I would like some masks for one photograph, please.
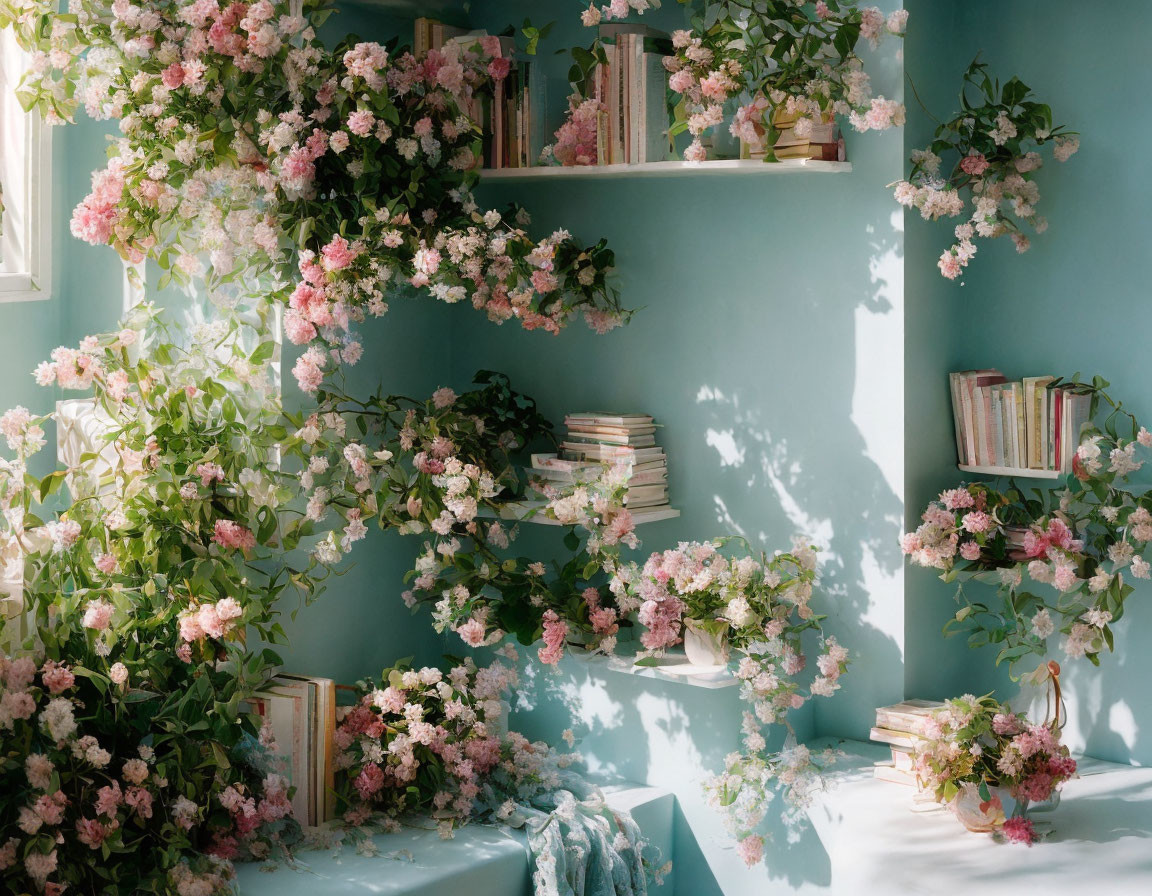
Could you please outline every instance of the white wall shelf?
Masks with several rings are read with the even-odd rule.
[[[638,666],[634,664],[634,658],[625,656],[607,656],[571,650],[571,655],[580,662],[591,667],[613,672],[708,689],[720,689],[738,686],[740,682],[726,666],[697,666],[690,664],[682,653],[669,653],[659,659],[659,666]]]
[[[958,468],[962,471],[987,476],[1046,479],[1054,480],[1062,478],[1065,474],[1059,471],[1023,468],[1017,468],[994,466],[983,466],[958,464]]]
[[[799,159],[768,163],[757,160],[714,160],[701,162],[669,161],[638,164],[620,164],[589,166],[538,166],[525,168],[483,169],[479,173],[483,182],[495,182],[537,179],[577,178],[594,179],[629,177],[658,177],[700,175],[718,176],[725,175],[771,175],[818,173],[846,173],[852,170],[851,162],[835,162]]]
[[[539,513],[533,514],[541,505],[525,502],[510,502],[500,506],[498,513],[494,513],[483,507],[478,515],[487,518],[493,518],[551,526],[565,526],[570,525],[547,517]],[[666,506],[650,507],[632,511],[633,520],[637,525],[676,518],[681,515],[679,509]]]

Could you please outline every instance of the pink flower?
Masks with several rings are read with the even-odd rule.
[[[217,520],[214,526],[214,534],[212,540],[227,550],[238,549],[244,551],[252,550],[256,544],[255,536],[249,529],[233,521],[227,520]]]
[[[553,610],[549,609],[543,614],[543,634],[544,646],[538,650],[538,655],[541,662],[550,665],[556,665],[563,656],[565,643],[568,632],[568,625]]]
[[[982,153],[971,151],[960,163],[961,169],[966,173],[975,177],[981,176],[989,166],[990,164]]]
[[[161,78],[164,85],[170,89],[175,89],[181,87],[184,82],[185,73],[183,67],[179,62],[173,63],[161,73]]]
[[[82,621],[84,627],[102,631],[108,628],[113,611],[113,606],[104,600],[88,602]]]
[[[750,867],[759,863],[763,857],[763,851],[764,841],[762,837],[758,835],[748,835],[738,843],[737,848],[738,854],[745,864]]]
[[[376,763],[370,762],[365,764],[360,773],[354,780],[354,785],[363,800],[367,800],[384,786],[385,778],[384,773]]]
[[[1032,822],[1023,816],[1009,818],[1003,823],[1002,832],[1008,842],[1020,843],[1031,846],[1037,839]]]
[[[323,266],[325,270],[331,272],[346,268],[356,257],[357,253],[351,249],[348,241],[341,236],[335,235],[329,243],[322,248],[321,253],[323,257]]]
[[[70,688],[75,684],[75,675],[64,665],[50,660],[45,663],[42,673],[42,679],[51,694],[57,695]]]
[[[443,387],[438,389],[433,393],[432,398],[434,406],[438,409],[442,409],[450,406],[456,402],[457,395],[451,388]]]
[[[982,511],[972,511],[964,516],[961,523],[963,529],[974,534],[978,534],[988,531],[992,525],[992,520],[990,516]]]
[[[960,545],[960,553],[964,560],[975,561],[979,559],[981,552],[980,545],[974,541],[967,541]]]
[[[348,122],[348,128],[351,133],[361,137],[366,137],[370,135],[375,125],[375,118],[372,112],[367,110],[357,110],[349,115]]]
[[[485,639],[485,635],[486,631],[484,623],[475,618],[471,618],[455,629],[456,633],[463,639],[465,643],[474,648],[482,646]]]
[[[509,59],[501,57],[492,60],[488,67],[488,73],[491,78],[496,81],[503,80],[509,74],[511,63]]]

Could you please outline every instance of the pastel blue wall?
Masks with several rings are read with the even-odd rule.
[[[471,309],[399,300],[386,318],[370,326],[358,382],[419,395],[443,384],[463,389],[478,367],[503,369],[557,421],[574,408],[641,410],[656,414],[670,459],[672,494],[683,518],[642,528],[643,552],[733,531],[770,550],[804,530],[825,545],[828,628],[853,650],[854,663],[841,694],[796,718],[798,732],[865,737],[874,706],[899,698],[1013,689],[987,654],[941,638],[940,627],[953,611],[952,590],[921,569],[904,572],[895,539],[939,490],[957,481],[945,376],[949,370],[995,364],[1012,377],[1043,371],[1101,373],[1138,416],[1152,419],[1143,370],[1148,318],[1140,263],[1149,172],[1136,161],[1149,127],[1138,115],[1151,7],[1131,0],[1110,4],[1108,17],[1091,17],[1067,1],[908,0],[912,25],[902,58],[890,48],[868,63],[882,93],[900,94],[904,68],[935,115],[951,114],[961,71],[978,49],[1001,75],[1018,74],[1084,135],[1079,156],[1041,171],[1042,205],[1053,226],[1021,257],[1007,245],[983,246],[963,285],[944,282],[934,268],[949,228],[900,215],[884,186],[900,177],[908,148],[925,144],[934,125],[910,97],[906,133],[849,135],[851,175],[548,181],[484,187],[480,199],[495,206],[516,200],[533,207],[539,232],[562,225],[588,241],[606,235],[616,249],[623,300],[641,310],[630,327],[600,338],[575,325],[557,338],[492,325]],[[571,724],[595,769],[672,788],[680,799],[677,893],[762,892],[824,882],[829,870],[820,846],[773,852],[769,870],[743,871],[698,792],[698,780],[735,747],[740,704],[733,691],[704,691],[629,677],[566,661],[556,674],[527,663],[524,701],[515,720],[530,733],[552,738]],[[67,218],[103,157],[103,125],[83,123],[56,132],[56,297],[48,303],[0,306],[0,404],[48,409],[56,395],[35,387],[27,373],[54,346],[112,326],[120,309],[120,267],[112,252],[83,245],[67,234]],[[445,645],[424,615],[410,618],[399,602],[400,577],[417,545],[373,531],[351,570],[291,625],[290,667],[353,680],[404,654],[431,662]],[[1117,634],[1117,652],[1098,669],[1065,664],[1074,716],[1070,736],[1097,756],[1146,763],[1152,756],[1152,705],[1138,693],[1152,666],[1138,644],[1152,625],[1148,588],[1141,588]],[[472,5],[472,22],[497,31],[510,21],[558,19],[553,47],[580,40],[570,4],[508,1]],[[409,26],[370,10],[349,6],[327,29],[379,38]],[[559,553],[558,532],[527,532],[524,550]],[[652,23],[675,28],[682,10],[668,1]],[[564,101],[562,78],[548,91],[554,122]],[[539,61],[560,75],[564,63],[545,48]],[[301,401],[289,383],[289,406]]]
[[[875,707],[903,696],[903,571],[896,541],[903,525],[903,238],[900,215],[883,186],[899,177],[904,139],[897,133],[848,135],[853,173],[651,179],[549,180],[485,186],[478,195],[483,206],[520,202],[532,210],[536,233],[564,227],[584,241],[606,236],[615,250],[624,304],[640,310],[629,327],[599,337],[577,323],[557,337],[490,325],[481,315],[462,309],[453,319],[453,371],[459,386],[479,367],[504,370],[557,422],[569,411],[594,408],[652,413],[663,426],[658,439],[668,452],[672,501],[684,516],[641,528],[642,555],[687,541],[736,532],[765,550],[788,546],[792,533],[805,531],[826,549],[821,605],[831,613],[826,627],[852,649],[854,664],[837,698],[817,701],[795,721],[799,731],[866,737]],[[551,738],[574,720],[582,751],[607,769],[674,790],[680,803],[682,843],[698,843],[700,861],[681,861],[676,886],[678,894],[772,892],[806,881],[818,885],[828,870],[818,841],[790,851],[779,833],[766,868],[745,871],[698,786],[739,743],[738,720],[742,706],[736,690],[706,691],[596,671],[570,661],[557,674],[537,671],[534,680],[547,694],[515,723]],[[588,41],[569,5],[505,2],[473,7],[473,23],[493,31],[530,15],[536,25],[555,19],[554,47]],[[899,95],[903,73],[895,45],[870,60],[879,93]],[[550,119],[564,105],[564,63],[547,48],[538,60],[559,76],[549,86]],[[642,19],[670,31],[682,22],[680,5],[668,2],[658,14]]]
[[[906,423],[910,480],[908,505],[909,523],[937,491],[957,481],[945,374],[950,370],[995,366],[1011,378],[1040,373],[1102,375],[1112,383],[1110,392],[1144,421],[1152,418],[1146,359],[1152,315],[1143,263],[1148,233],[1145,197],[1152,191],[1152,176],[1139,150],[1152,136],[1146,116],[1147,35],[1152,27],[1152,7],[1136,0],[1109,3],[1106,15],[1085,15],[1083,6],[1062,0],[973,0],[958,5],[916,0],[908,3],[916,29],[908,47],[907,68],[925,102],[938,118],[953,114],[962,70],[978,51],[1002,80],[1016,74],[1052,107],[1055,120],[1081,132],[1081,151],[1064,165],[1050,160],[1037,176],[1042,196],[1039,208],[1051,227],[1021,256],[1006,239],[981,247],[962,284],[945,282],[935,271],[934,260],[950,242],[948,228],[908,216],[908,364],[931,374],[918,388],[909,383]],[[1124,619],[1116,627],[1116,654],[1102,656],[1099,670],[1081,659],[1062,662],[1071,720],[1066,735],[1073,747],[1103,758],[1141,763],[1152,761],[1152,704],[1147,695],[1152,659],[1142,647],[1152,629],[1152,590],[1143,583],[1130,598]],[[970,652],[961,640],[940,642],[938,629],[955,609],[951,588],[937,582],[923,569],[907,573],[907,692],[936,696],[996,689],[1007,697],[1016,689],[1004,673],[993,673],[991,651]],[[910,105],[909,145],[922,145],[932,129],[925,116]],[[1054,637],[1049,655],[1065,660]]]

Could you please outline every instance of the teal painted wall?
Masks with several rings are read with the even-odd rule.
[[[981,247],[963,286],[948,283],[926,269],[948,242],[944,226],[909,223],[908,246],[920,260],[909,268],[909,306],[923,300],[939,311],[935,323],[924,321],[922,352],[937,357],[923,404],[908,406],[908,428],[920,434],[920,443],[909,440],[909,466],[918,465],[924,474],[909,495],[909,515],[922,507],[936,488],[958,480],[952,469],[945,372],[954,369],[997,365],[1011,378],[1038,373],[1101,375],[1112,382],[1111,392],[1144,421],[1152,419],[1152,402],[1145,362],[1152,311],[1143,267],[1148,231],[1145,197],[1152,191],[1152,176],[1140,153],[1152,132],[1146,117],[1147,37],[1152,26],[1152,7],[1138,0],[1109,3],[1106,14],[1085,15],[1084,6],[1066,2],[972,0],[936,14],[933,35],[919,59],[909,56],[909,73],[924,72],[921,94],[932,90],[936,115],[951,114],[962,69],[978,50],[1002,80],[1016,74],[1053,108],[1054,118],[1081,132],[1081,151],[1067,163],[1048,162],[1038,177],[1042,197],[1039,208],[1051,225],[1022,256],[1006,241]],[[1152,589],[1140,583],[1116,632],[1116,654],[1102,657],[1099,670],[1080,659],[1063,663],[1071,721],[1066,735],[1074,746],[1102,758],[1142,763],[1152,762],[1152,704],[1146,692],[1152,661],[1143,645],[1152,629]],[[989,675],[990,656],[968,652],[960,642],[941,649],[936,633],[953,608],[947,587],[934,587],[924,570],[909,572],[908,689],[919,679],[941,694],[998,687],[1007,695],[1015,689],[1005,674]],[[922,0],[909,4],[913,17],[928,18],[937,3]],[[945,451],[945,463],[933,465],[929,452]],[[1063,659],[1055,638],[1051,640],[1051,656]]]
[[[533,181],[488,185],[477,194],[483,206],[520,202],[533,211],[535,233],[564,227],[586,242],[605,235],[617,253],[619,283],[624,304],[640,310],[629,327],[599,337],[577,323],[557,337],[492,324],[463,308],[453,319],[453,372],[458,389],[481,367],[503,370],[559,424],[566,411],[600,409],[652,413],[662,425],[658,439],[668,453],[672,501],[683,517],[641,528],[642,557],[682,541],[742,533],[759,549],[787,548],[794,532],[807,532],[826,549],[821,605],[831,613],[826,628],[852,649],[854,663],[836,699],[815,701],[794,721],[801,736],[814,732],[866,738],[875,707],[903,696],[903,571],[897,541],[903,522],[903,222],[883,185],[900,177],[903,138],[897,133],[848,135],[852,174]],[[554,673],[536,670],[533,687],[546,693],[514,717],[516,724],[550,738],[572,723],[592,764],[675,791],[681,808],[677,894],[771,892],[826,882],[828,859],[810,833],[801,848],[788,849],[786,835],[779,831],[765,869],[745,870],[698,786],[739,743],[740,700],[736,690],[705,691],[601,671],[571,661]],[[473,3],[473,24],[498,32],[508,22],[556,20],[552,47],[587,41],[569,4]],[[902,66],[894,43],[871,60],[878,92],[891,96],[901,90]],[[557,76],[547,88],[551,120],[563,108],[566,65],[547,47],[538,59]],[[683,9],[671,1],[647,21],[669,30],[679,26]]]

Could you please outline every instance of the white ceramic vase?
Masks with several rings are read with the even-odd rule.
[[[709,632],[697,620],[685,619],[684,642],[686,657],[691,665],[709,667],[726,665],[729,658],[729,647],[726,634],[715,635]]]

